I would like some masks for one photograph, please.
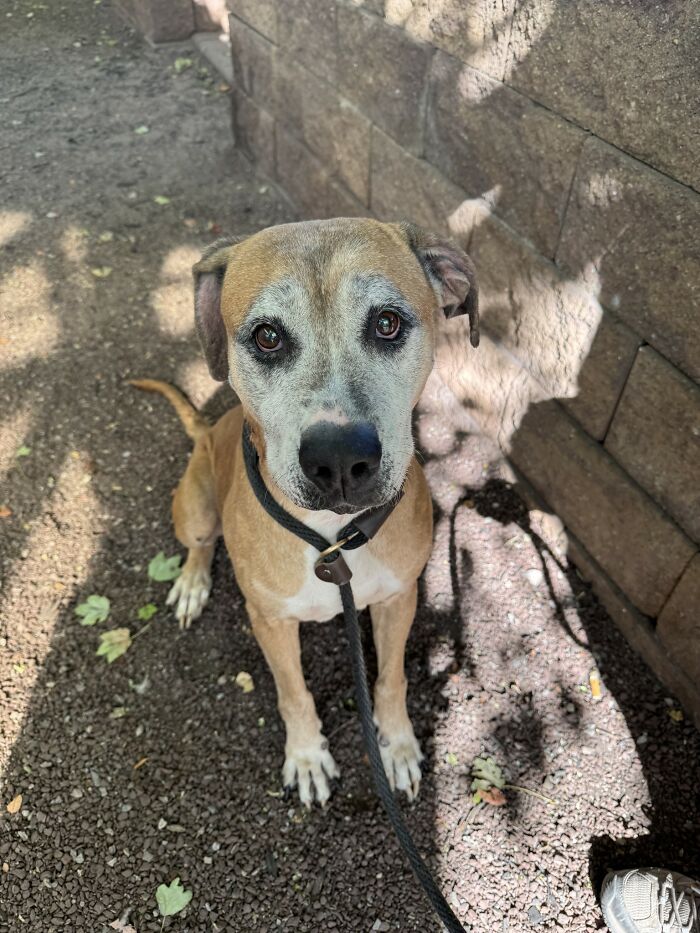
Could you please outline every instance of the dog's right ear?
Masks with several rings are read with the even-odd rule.
[[[221,311],[222,286],[233,247],[245,237],[220,239],[205,249],[201,259],[193,268],[195,299],[195,322],[197,334],[211,375],[216,381],[227,381],[229,373],[227,347],[228,339]]]

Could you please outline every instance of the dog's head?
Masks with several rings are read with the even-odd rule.
[[[257,445],[273,480],[291,500],[303,508],[353,512],[389,501],[400,490],[414,450],[410,416],[432,367],[436,310],[448,316],[469,313],[472,345],[478,344],[478,294],[473,266],[467,255],[453,245],[410,225],[383,224],[370,219],[339,219],[277,226],[238,241],[219,241],[211,246],[194,269],[197,330],[214,379],[229,380],[242,402]]]

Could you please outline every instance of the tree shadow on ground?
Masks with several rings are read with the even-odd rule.
[[[683,733],[669,727],[668,704],[659,701],[664,691],[603,610],[588,584],[582,580],[573,564],[555,553],[532,526],[527,506],[513,486],[501,480],[490,480],[482,488],[469,490],[479,514],[502,523],[518,525],[533,543],[541,559],[542,569],[558,623],[577,644],[582,642],[572,631],[548,571],[550,561],[557,565],[567,578],[570,592],[576,596],[577,613],[585,631],[585,641],[594,659],[603,683],[619,706],[630,734],[635,742],[649,796],[647,832],[632,838],[601,835],[590,838],[590,875],[594,890],[598,890],[606,872],[611,869],[647,866],[662,866],[696,877],[700,876],[700,851],[697,845],[698,800],[697,789],[700,779],[699,738],[690,725]],[[605,769],[604,759],[596,765]]]

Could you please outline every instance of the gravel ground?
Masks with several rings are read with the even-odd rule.
[[[177,876],[194,895],[187,909],[163,924],[178,931],[424,931],[438,929],[375,802],[356,724],[345,639],[339,622],[305,629],[304,664],[344,779],[327,810],[307,813],[280,796],[281,732],[270,675],[252,638],[225,553],[216,555],[213,600],[193,630],[179,633],[163,606],[168,584],[150,582],[145,569],[157,551],[176,552],[169,521],[169,496],[186,463],[189,445],[166,403],[126,390],[124,378],[147,375],[174,380],[211,411],[232,403],[207,377],[193,336],[189,269],[200,248],[222,231],[241,234],[287,218],[286,208],[230,146],[229,96],[187,45],[149,49],[99,0],[54,4],[9,0],[2,9],[0,180],[1,423],[0,832],[0,931],[102,933],[121,917],[140,933],[162,930],[154,891]],[[594,891],[607,866],[655,862],[698,874],[699,737],[623,640],[566,560],[555,521],[527,510],[504,480],[497,454],[483,439],[446,432],[444,418],[428,404],[416,423],[436,504],[436,542],[407,656],[412,716],[428,759],[421,797],[405,816],[459,916],[476,931],[602,930]],[[493,755],[513,784],[504,807],[473,806],[469,790],[470,763],[483,752]],[[99,632],[119,626],[140,634],[124,656],[110,665],[95,655]],[[91,593],[111,599],[111,618],[94,629],[79,626],[74,607]],[[593,701],[587,681],[594,666],[602,673],[603,699]],[[242,669],[252,674],[256,689],[245,695],[234,682]],[[159,608],[146,630],[137,610],[148,602]],[[18,812],[5,809],[21,793]]]

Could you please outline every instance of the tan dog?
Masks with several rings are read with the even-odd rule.
[[[286,736],[283,783],[297,787],[303,804],[329,800],[329,779],[339,775],[303,674],[300,660],[299,621],[328,621],[341,611],[339,588],[313,575],[317,552],[271,519],[254,496],[244,469],[241,440],[244,419],[248,422],[268,489],[288,511],[332,542],[352,516],[405,494],[379,532],[366,546],[345,553],[358,610],[369,605],[378,665],[373,707],[388,781],[413,799],[419,790],[421,752],[407,713],[404,649],[416,608],[417,584],[432,545],[432,507],[426,481],[414,454],[410,417],[432,367],[436,314],[470,314],[472,344],[477,345],[477,289],[472,263],[461,250],[412,226],[384,224],[368,219],[342,219],[286,225],[268,229],[243,240],[215,242],[194,269],[197,330],[213,377],[229,381],[242,402],[210,428],[175,388],[146,379],[133,384],[168,396],[196,444],[172,505],[176,533],[189,555],[168,599],[183,627],[199,616],[211,590],[210,567],[216,538],[223,534],[255,635],[274,675]]]

